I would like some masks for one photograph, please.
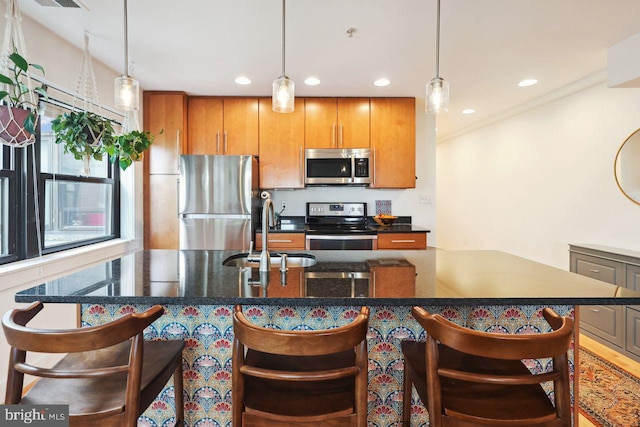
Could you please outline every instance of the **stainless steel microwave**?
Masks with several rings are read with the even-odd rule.
[[[305,149],[305,185],[368,185],[371,181],[371,172],[370,149],[365,148],[361,149]]]

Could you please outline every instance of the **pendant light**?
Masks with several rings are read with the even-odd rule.
[[[138,81],[128,75],[129,66],[128,53],[128,35],[127,12],[127,0],[124,0],[124,74],[115,80],[115,107],[125,111],[131,111],[139,109],[139,85]]]
[[[282,3],[282,75],[273,82],[272,99],[272,108],[275,112],[282,113],[290,113],[294,111],[294,82],[286,76],[285,69],[285,0],[283,0]]]
[[[436,39],[436,75],[427,86],[426,97],[426,102],[425,109],[427,114],[436,114],[448,111],[449,101],[449,83],[439,76],[439,55],[440,33],[440,0],[437,0],[437,16]]]

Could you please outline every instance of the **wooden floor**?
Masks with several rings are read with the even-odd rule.
[[[580,333],[579,341],[580,345],[612,363],[637,376],[640,377],[640,363],[636,362],[629,358],[607,347]],[[578,424],[579,427],[594,427],[594,424],[592,423],[581,415],[580,414]]]

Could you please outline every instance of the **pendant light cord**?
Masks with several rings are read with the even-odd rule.
[[[286,0],[283,0],[282,3],[282,76],[286,76],[285,67],[285,39],[286,41],[285,34],[285,20],[286,16],[285,11],[286,7],[285,4]]]
[[[128,38],[127,5],[127,0],[124,0],[124,54],[125,52],[124,59],[124,75],[128,77],[129,73],[128,66],[129,63],[128,58]]]
[[[440,34],[440,0],[437,0],[437,14],[436,35],[436,78],[439,78],[439,56]]]

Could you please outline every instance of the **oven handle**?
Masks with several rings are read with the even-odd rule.
[[[377,240],[378,236],[376,235],[307,235],[305,240]]]

